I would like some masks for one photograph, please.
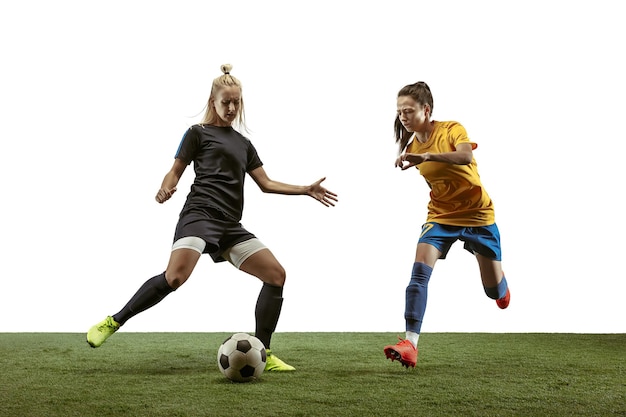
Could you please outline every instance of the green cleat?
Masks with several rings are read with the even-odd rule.
[[[265,371],[276,371],[280,372],[291,371],[295,371],[295,367],[287,364],[277,357],[273,355],[270,349],[266,349],[266,362]]]
[[[103,321],[91,327],[87,334],[87,342],[92,348],[96,348],[100,346],[114,333],[120,328],[120,324],[117,323],[111,316],[107,316]]]

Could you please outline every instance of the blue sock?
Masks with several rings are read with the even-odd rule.
[[[507,282],[505,277],[503,275],[501,282],[495,287],[488,288],[484,288],[486,294],[489,298],[494,299],[498,299],[503,298],[506,294],[508,286]]]
[[[405,317],[406,321],[406,330],[411,332],[420,333],[422,323],[426,307],[427,297],[427,289],[429,280],[433,270],[430,266],[420,262],[415,262],[413,266],[410,282],[406,289]]]

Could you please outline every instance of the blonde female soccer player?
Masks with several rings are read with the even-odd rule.
[[[383,348],[387,358],[400,361],[403,366],[414,367],[417,361],[417,346],[426,307],[428,283],[437,260],[445,258],[452,244],[458,240],[464,241],[464,248],[474,255],[477,260],[485,293],[502,309],[509,306],[510,293],[502,270],[500,236],[495,220],[494,207],[492,201],[481,182],[473,154],[476,144],[470,141],[464,127],[456,121],[432,121],[433,97],[427,83],[419,82],[401,88],[398,94],[395,127],[396,141],[399,145],[399,154],[394,165],[404,170],[416,166],[431,190],[427,216],[418,241],[411,277],[405,293],[405,307],[406,339]]]
[[[222,65],[222,75],[214,79],[204,119],[186,131],[175,155],[173,166],[165,176],[155,198],[158,203],[165,203],[176,191],[176,187],[187,166],[193,162],[195,179],[182,210],[175,230],[172,249],[166,270],[145,282],[121,310],[92,327],[87,334],[87,342],[94,348],[100,346],[133,316],[155,305],[187,281],[202,254],[209,254],[214,262],[228,261],[237,268],[260,279],[263,283],[255,308],[256,326],[255,336],[263,342],[267,351],[267,371],[290,371],[295,369],[277,358],[270,349],[271,339],[281,313],[286,272],[269,249],[240,223],[244,204],[244,178],[249,174],[263,192],[290,195],[308,195],[328,207],[337,202],[337,195],[321,186],[324,177],[310,185],[300,186],[283,183],[269,178],[252,142],[232,127],[234,123],[245,127],[241,81],[230,74],[231,65]]]

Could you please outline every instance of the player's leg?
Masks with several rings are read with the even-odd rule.
[[[428,284],[434,267],[437,260],[443,253],[433,245],[426,243],[419,243],[417,247],[415,261],[412,268],[411,278],[406,290],[405,314],[407,337],[416,347],[417,345],[426,308],[428,293]]]
[[[283,301],[283,288],[286,277],[285,270],[269,249],[262,244],[258,239],[254,238],[237,244],[228,250],[223,256],[241,270],[260,279],[263,283],[257,301],[255,311],[256,325],[255,336],[261,340],[266,348],[267,356],[266,370],[275,371],[293,371],[294,367],[285,363],[271,353],[271,338],[276,328],[281,312]]]
[[[405,292],[405,310],[406,338],[395,345],[389,345],[384,348],[385,355],[390,359],[395,360],[399,360],[403,366],[410,367],[414,367],[417,360],[417,346],[422,323],[426,308],[428,292],[428,283],[436,261],[442,256],[442,252],[436,247],[428,243],[418,243],[416,251],[416,255],[411,274],[411,278]]]
[[[177,241],[173,247],[166,271],[146,281],[119,312],[106,318],[101,322],[93,326],[87,334],[87,341],[91,347],[99,347],[130,318],[154,306],[179,287],[189,278],[201,254],[205,244],[203,240],[198,238],[184,238]]]
[[[255,310],[256,324],[256,329],[255,334],[264,344],[267,350],[271,348],[271,338],[276,328],[282,308],[283,300],[283,288],[285,281],[286,274],[284,269],[276,259],[268,248],[259,251],[252,255],[242,263],[240,269],[260,279],[263,283],[262,287],[259,294]]]
[[[124,307],[117,313],[112,318],[121,325],[134,316],[152,307],[161,301],[169,294],[179,288],[190,276],[201,255],[197,250],[186,248],[177,248],[172,251],[170,257],[166,271],[146,281]]]
[[[508,307],[510,300],[510,292],[508,286],[508,284],[501,266],[501,261],[492,259],[476,252],[476,259],[477,259],[480,271],[482,283],[486,294],[489,298],[495,299],[498,306],[502,309],[504,309]]]
[[[464,248],[475,255],[479,266],[483,287],[487,296],[496,300],[497,305],[502,309],[508,308],[510,298],[510,293],[507,281],[503,272],[501,262],[501,247],[499,230],[495,223],[488,226],[466,228],[461,239],[465,241]]]

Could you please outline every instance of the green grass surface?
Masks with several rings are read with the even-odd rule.
[[[99,349],[88,348],[83,334],[41,333],[0,333],[0,417],[111,416],[391,416],[626,416],[626,335],[554,334],[501,334],[441,333],[423,334],[420,340],[420,355],[416,369],[406,369],[384,358],[382,347],[398,339],[393,333],[277,333],[271,346],[277,355],[298,369],[292,373],[264,373],[258,381],[241,384],[227,381],[217,369],[216,357],[219,346],[228,333],[128,333],[118,332]]]

